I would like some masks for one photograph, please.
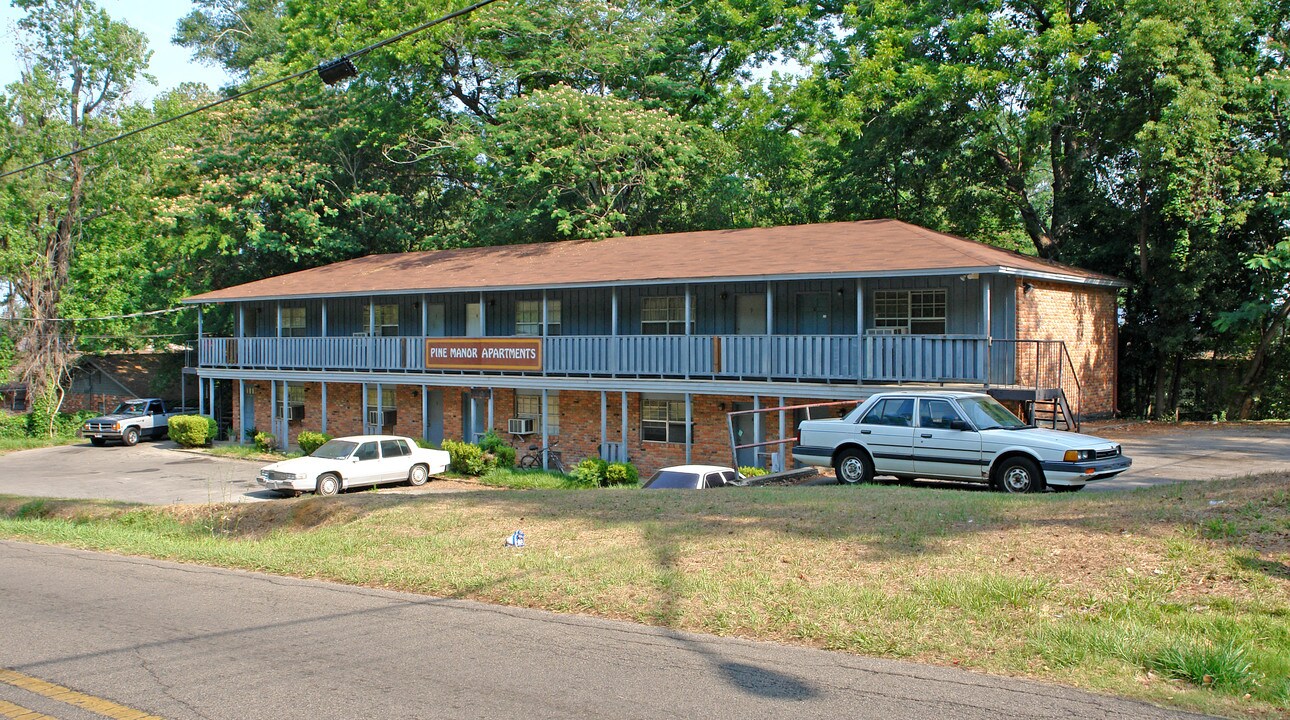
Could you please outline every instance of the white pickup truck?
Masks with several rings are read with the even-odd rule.
[[[806,464],[833,467],[840,484],[868,483],[876,474],[904,479],[918,478],[986,482],[996,489],[1008,493],[1042,492],[1047,486],[1059,491],[1079,491],[1089,482],[1115,476],[1132,466],[1117,443],[1087,435],[1038,428],[1025,424],[989,395],[969,392],[890,392],[875,394],[843,418],[801,422],[793,457]]]
[[[160,438],[167,435],[169,417],[189,412],[189,408],[168,408],[161,398],[137,398],[123,401],[108,415],[92,418],[85,422],[81,429],[82,436],[88,438],[94,446],[103,446],[110,440],[118,440],[129,446],[133,446],[142,438]]]

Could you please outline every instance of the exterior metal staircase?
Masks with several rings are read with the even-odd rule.
[[[990,376],[991,380],[986,389],[989,394],[1002,402],[1019,403],[1024,421],[1036,426],[1079,432],[1082,408],[1082,387],[1065,342],[1058,340],[992,340],[991,345]]]

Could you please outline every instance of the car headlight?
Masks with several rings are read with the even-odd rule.
[[[1069,462],[1077,462],[1093,460],[1095,457],[1095,451],[1091,450],[1067,450],[1064,454],[1064,461]]]
[[[261,478],[268,479],[269,477],[269,471],[265,470],[261,470],[259,474]]]
[[[307,474],[303,473],[299,473],[295,474],[295,481],[306,481],[308,478]]]

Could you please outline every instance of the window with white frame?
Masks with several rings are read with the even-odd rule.
[[[366,331],[368,335],[387,336],[397,336],[399,333],[398,304],[377,304],[373,313],[371,305],[367,306],[367,316],[365,320]],[[375,329],[371,326],[374,318],[375,324]]]
[[[306,333],[305,307],[283,307],[281,310],[281,335],[284,337],[303,337]]]
[[[685,419],[685,403],[683,399],[643,398],[641,412],[641,440],[648,441],[674,443],[685,443],[688,435]]]
[[[367,409],[368,414],[367,425],[384,428],[392,427],[397,423],[396,387],[390,386],[380,386],[378,395],[376,385],[368,385],[366,389]],[[380,412],[378,416],[378,399]]]
[[[875,290],[873,306],[874,328],[902,334],[944,334],[946,330],[946,290],[942,289],[925,290]]]
[[[522,300],[516,302],[516,336],[542,336],[542,302],[535,300]],[[545,335],[556,336],[561,334],[561,300],[547,300],[547,323]]]
[[[517,391],[515,397],[515,417],[533,419],[535,432],[541,433],[542,423],[542,398],[541,393]],[[560,428],[559,417],[559,394],[555,392],[547,392],[547,433],[552,434],[559,434]]]
[[[642,297],[641,320],[641,333],[647,335],[682,335],[686,334],[685,313],[685,296]]]
[[[304,420],[305,414],[305,388],[303,384],[289,384],[288,382],[286,392],[287,417],[292,421],[298,422]]]

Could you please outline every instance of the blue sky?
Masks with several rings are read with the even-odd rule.
[[[98,0],[99,5],[115,18],[123,20],[148,35],[153,53],[149,71],[156,79],[155,86],[141,80],[134,90],[135,99],[141,101],[149,100],[160,92],[170,89],[185,81],[203,82],[214,88],[227,83],[229,79],[222,70],[193,60],[189,50],[171,44],[170,40],[177,20],[192,11],[192,4],[186,0]],[[8,0],[0,0],[0,88],[13,82],[19,78],[19,64],[17,59],[15,23],[22,13],[10,5]]]

